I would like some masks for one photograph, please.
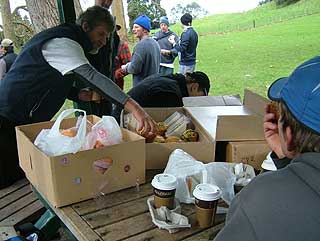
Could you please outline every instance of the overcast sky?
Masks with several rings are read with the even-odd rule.
[[[261,0],[161,0],[161,5],[166,11],[168,15],[169,15],[172,8],[178,4],[185,5],[189,3],[195,2],[199,4],[200,6],[204,8],[211,14],[223,13],[240,12],[249,10],[255,8]],[[25,0],[10,0],[12,10],[17,6],[25,3]],[[94,4],[94,0],[80,0],[82,7],[86,8]],[[125,2],[127,0],[122,0]]]

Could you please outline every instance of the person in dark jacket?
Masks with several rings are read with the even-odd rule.
[[[210,89],[210,81],[208,77],[205,73],[198,71],[191,73],[187,73],[186,75],[178,74],[173,74],[167,75],[157,74],[150,76],[145,79],[139,84],[131,89],[127,94],[143,107],[179,107],[183,106],[182,98],[190,96],[204,96],[208,94]],[[119,105],[113,112],[113,115],[118,121],[120,116],[122,109]]]
[[[225,226],[214,240],[219,241],[236,241],[240,240],[253,241],[284,241],[299,240],[310,241],[319,240],[320,234],[319,224],[320,220],[320,104],[320,55],[298,66],[289,77],[277,79],[268,90],[269,99],[279,102],[279,117],[268,107],[265,115],[264,128],[268,140],[279,147],[273,147],[280,157],[286,157],[293,160],[287,166],[278,170],[261,174],[251,181],[232,201],[227,217]]]
[[[188,13],[186,13],[180,18],[183,31],[181,35],[180,40],[177,44],[174,38],[172,37],[169,38],[170,43],[173,44],[174,48],[179,52],[179,73],[184,74],[188,72],[192,72],[195,70],[196,62],[196,51],[198,43],[198,36],[195,30],[193,29],[192,24],[192,16]]]
[[[174,48],[172,43],[169,42],[169,38],[173,38],[176,44],[179,40],[179,37],[172,31],[168,28],[169,26],[169,21],[167,17],[163,15],[160,19],[160,30],[154,34],[153,38],[157,41],[160,47],[161,51],[161,55],[160,68],[159,73],[164,74],[173,74],[174,70],[174,61],[177,55],[178,55],[178,51]]]
[[[1,45],[0,47],[3,54],[0,60],[0,80],[4,77],[5,73],[6,73],[9,71],[17,56],[16,52],[15,54],[14,52],[14,48],[13,41],[9,39],[4,39],[1,41]]]
[[[87,59],[86,54],[96,54],[106,43],[106,39],[114,28],[113,18],[107,9],[100,6],[95,6],[89,8],[79,16],[80,24],[64,24],[48,29],[37,34],[26,44],[18,56],[13,66],[0,83],[0,188],[7,187],[17,180],[23,177],[23,173],[19,166],[15,133],[15,126],[51,120],[63,105],[66,99],[77,100],[92,100],[91,92],[83,91],[73,88],[73,75],[82,79],[103,97],[127,109],[138,120],[138,131],[145,136],[153,135],[156,131],[155,121],[131,98],[126,94],[111,80],[94,68]],[[104,1],[100,1],[102,6]]]

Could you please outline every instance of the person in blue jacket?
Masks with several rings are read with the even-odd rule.
[[[196,65],[196,51],[198,43],[198,36],[195,30],[193,29],[192,24],[192,16],[188,13],[186,13],[180,18],[183,31],[181,35],[180,40],[177,44],[172,36],[169,40],[174,47],[179,53],[179,69],[178,73],[184,74],[188,72],[194,72]]]

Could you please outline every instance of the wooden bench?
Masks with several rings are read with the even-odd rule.
[[[4,189],[0,190],[0,227],[11,227],[15,228],[19,225],[26,222],[33,222],[37,220],[45,211],[44,206],[32,191],[28,179],[23,179],[18,181],[12,185]]]

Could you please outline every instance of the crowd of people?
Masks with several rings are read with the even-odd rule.
[[[8,186],[25,176],[19,166],[15,130],[15,126],[49,120],[57,113],[67,98],[73,100],[77,107],[87,110],[90,114],[119,116],[123,108],[132,113],[138,122],[138,130],[145,137],[153,136],[156,132],[156,124],[142,107],[178,107],[183,105],[182,98],[188,96],[207,96],[210,89],[210,80],[206,74],[196,70],[196,51],[199,37],[192,26],[192,17],[188,12],[181,17],[183,31],[180,37],[169,29],[168,17],[160,17],[160,30],[151,36],[151,23],[148,16],[142,15],[135,19],[132,31],[134,36],[139,40],[135,46],[131,55],[127,42],[120,39],[116,31],[122,27],[115,24],[113,17],[108,10],[112,1],[101,0],[81,14],[75,24],[67,23],[48,29],[37,34],[25,45],[18,56],[14,53],[13,43],[9,38],[1,41],[0,78],[0,151],[2,155],[0,159],[0,189]],[[265,137],[273,152],[271,156],[279,170],[261,174],[246,186],[231,203],[227,217],[225,226],[214,240],[218,241],[245,240],[318,240],[320,236],[319,226],[320,220],[320,181],[319,177],[320,163],[320,57],[315,57],[296,68],[289,77],[278,79],[269,87],[268,97],[279,104],[279,117],[272,111],[269,104],[266,108],[264,122]],[[133,87],[127,94],[123,91],[124,77],[132,73]],[[174,74],[174,60],[179,55],[179,72]]]

